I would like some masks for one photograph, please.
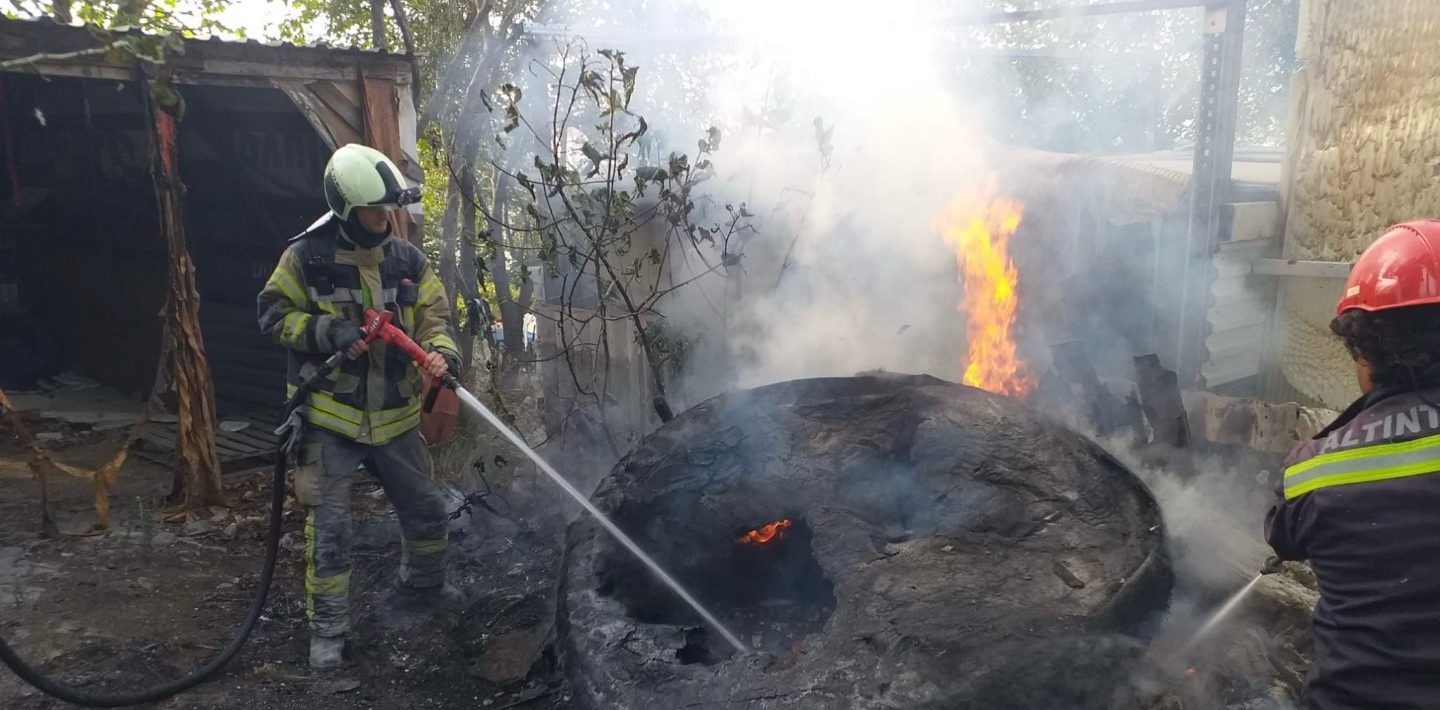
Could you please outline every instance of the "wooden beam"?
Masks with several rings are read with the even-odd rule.
[[[230,80],[280,78],[341,81],[353,81],[362,67],[368,76],[393,77],[396,82],[410,83],[414,61],[402,55],[350,48],[332,48],[191,38],[184,41],[185,53],[167,57],[166,66],[177,74],[182,83],[215,83],[210,79]],[[124,80],[132,78],[128,64],[115,65],[106,61],[103,52],[106,45],[85,28],[60,25],[47,20],[15,20],[0,18],[0,71],[37,71],[43,74]],[[139,32],[117,32],[115,37],[140,36]],[[4,63],[22,60],[23,66],[6,67]]]
[[[175,82],[184,85],[197,85],[267,87],[273,79],[292,79],[304,81],[355,81],[358,75],[357,67],[328,67],[293,65],[274,65],[252,62],[205,62],[202,70],[177,66],[172,78]],[[26,73],[50,76],[125,81],[131,80],[133,76],[130,68],[125,66],[75,62],[65,63],[47,61],[27,66],[25,70],[12,70],[18,73]],[[408,72],[401,71],[372,73],[367,70],[367,76],[390,80],[408,87],[413,79]]]
[[[1252,264],[1252,273],[1258,275],[1288,277],[1322,278],[1345,279],[1349,275],[1351,263],[1337,262],[1276,259],[1268,258],[1266,259],[1256,259]]]

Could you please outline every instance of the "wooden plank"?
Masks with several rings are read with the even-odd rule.
[[[174,432],[162,428],[154,427],[147,427],[142,433],[140,437],[163,448],[172,449],[176,446],[176,438]]]
[[[217,452],[221,461],[226,462],[255,458],[263,458],[274,453],[278,446],[278,440],[252,436],[246,437],[239,436],[240,432],[221,432],[216,439]],[[163,456],[175,454],[176,440],[172,431],[159,427],[147,427],[140,438],[160,449],[159,456],[154,455],[147,457],[165,464]]]
[[[217,450],[222,458],[228,456],[232,457],[250,455],[254,450],[250,447],[237,444],[233,441],[222,435],[216,437],[216,444]]]
[[[1346,279],[1352,264],[1341,262],[1314,261],[1264,258],[1253,261],[1252,274],[1286,277],[1321,278]]]
[[[362,135],[363,129],[363,118],[361,105],[355,100],[348,96],[335,84],[325,81],[317,81],[306,84],[306,89],[321,102],[324,107],[344,122],[346,128],[358,135]],[[350,81],[354,81],[356,77],[352,77]]]
[[[272,87],[272,79],[292,79],[302,81],[355,81],[359,71],[355,68],[332,68],[274,65],[256,62],[205,62],[203,69],[181,70],[175,72],[174,79],[178,84],[256,88]],[[101,64],[39,62],[26,71],[52,76],[121,81],[133,80],[132,69]],[[408,86],[409,77],[407,72],[383,72],[386,78]]]
[[[174,462],[173,450],[169,450],[157,453],[138,448],[131,449],[133,455],[163,466],[172,466]]]
[[[253,452],[265,449],[269,446],[267,443],[257,441],[247,438],[241,437],[234,433],[226,433],[225,438],[230,445],[238,449],[249,452]]]
[[[237,440],[242,441],[253,447],[262,448],[268,447],[273,448],[278,442],[278,437],[274,436],[267,428],[264,435],[248,431],[226,433],[227,435]],[[256,427],[253,422],[250,429],[255,429]]]
[[[411,80],[412,61],[402,55],[356,49],[276,45],[190,38],[185,40],[183,53],[167,58],[166,66],[176,74],[175,80],[185,83],[262,86],[267,77],[355,82],[361,67],[369,74],[405,85]],[[57,24],[47,19],[34,21],[0,18],[0,59],[12,59],[42,53],[61,54],[98,48],[102,44],[87,28]],[[129,65],[109,63],[103,55],[96,54],[63,61],[43,61],[32,66],[45,74],[110,79],[128,82],[132,77]],[[129,31],[128,37],[141,37],[139,31]],[[31,71],[29,67],[13,71]]]

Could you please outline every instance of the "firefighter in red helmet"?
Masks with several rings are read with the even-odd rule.
[[[1312,623],[1313,663],[1303,705],[1312,709],[1399,709],[1440,708],[1440,220],[1404,222],[1389,229],[1355,261],[1330,327],[1343,341],[1353,359],[1362,396],[1313,439],[1300,443],[1288,457],[1276,501],[1266,517],[1267,540],[1281,559],[1310,561],[1321,592]]]

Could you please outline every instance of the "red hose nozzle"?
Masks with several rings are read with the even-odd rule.
[[[393,316],[390,311],[377,312],[372,309],[366,310],[365,329],[367,341],[377,337],[387,343],[400,349],[419,366],[423,366],[427,357],[427,352],[391,322]]]

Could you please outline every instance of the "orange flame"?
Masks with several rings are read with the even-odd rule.
[[[1024,363],[1017,356],[1012,330],[1018,304],[1018,273],[1008,253],[1008,242],[1022,220],[1023,206],[1016,200],[1000,197],[986,199],[967,195],[958,199],[936,219],[937,228],[955,251],[964,293],[958,309],[967,314],[967,355],[962,382],[966,384],[1007,396],[1024,396],[1035,384]]]
[[[783,536],[784,530],[790,527],[792,523],[790,519],[780,519],[748,531],[737,539],[738,543],[743,545],[768,543],[777,538]]]

